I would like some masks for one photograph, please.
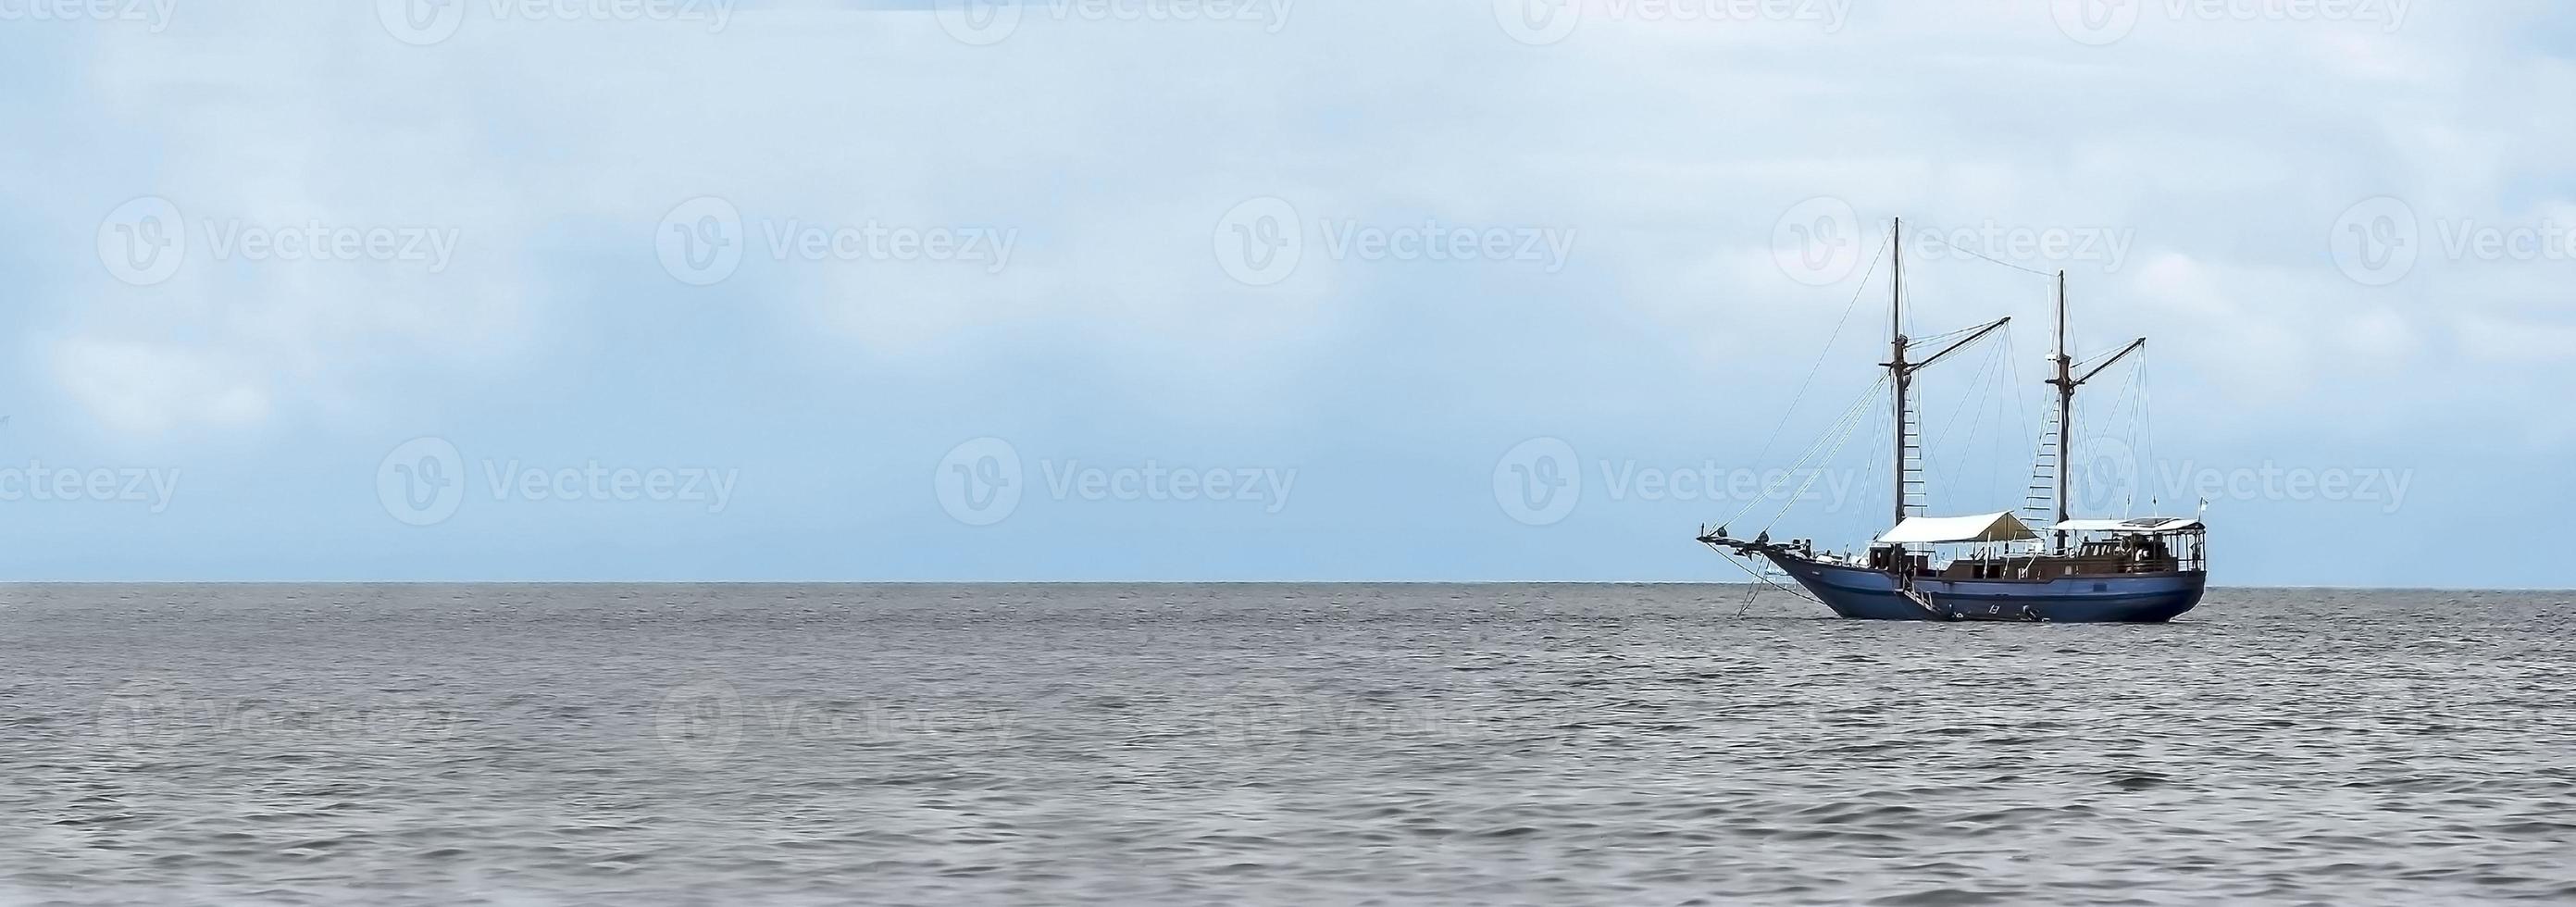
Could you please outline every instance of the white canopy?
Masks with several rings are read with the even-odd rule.
[[[2123,519],[2071,519],[2059,522],[2053,528],[2059,531],[2082,532],[2108,532],[2126,534],[2153,534],[2178,532],[2204,528],[2197,518],[2177,517],[2148,517]]]
[[[1907,517],[1877,540],[1883,544],[1924,544],[2015,541],[2035,539],[2039,536],[2009,511],[1982,515],[1946,517]]]

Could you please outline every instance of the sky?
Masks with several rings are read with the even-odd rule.
[[[22,580],[1742,580],[1692,537],[1710,522],[1850,547],[1892,519],[1886,389],[1890,222],[1903,218],[1908,334],[1924,338],[2010,316],[2009,327],[1926,370],[1917,394],[1934,513],[2020,509],[2042,432],[2054,273],[2065,272],[2079,359],[2150,339],[2085,386],[2072,436],[2077,515],[2206,512],[2216,584],[2442,587],[2576,587],[2576,560],[2543,553],[2572,502],[2576,425],[2548,404],[2576,394],[2575,14],[2539,1],[2257,0],[1034,0],[1030,3],[611,0],[208,3],[191,0],[0,0],[0,334],[0,515],[11,542],[1,577]]]

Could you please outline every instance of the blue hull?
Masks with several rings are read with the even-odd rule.
[[[2073,576],[2044,581],[1916,579],[1913,588],[1933,604],[1932,610],[1897,592],[1896,577],[1882,571],[1775,556],[1772,560],[1841,617],[1877,620],[1982,620],[2072,622],[2165,622],[2190,610],[2202,599],[2207,575],[2201,571],[2109,576]]]

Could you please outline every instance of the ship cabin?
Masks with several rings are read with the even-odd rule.
[[[1869,550],[1868,567],[1910,576],[1951,580],[2048,580],[2065,576],[2101,576],[2205,571],[2205,526],[2194,518],[2068,519],[2053,525],[2054,543],[2009,512],[1961,517],[1908,517],[1878,539]]]

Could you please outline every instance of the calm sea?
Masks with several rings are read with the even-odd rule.
[[[75,585],[0,588],[0,904],[1324,904],[1357,903],[2408,904],[2576,899],[2576,596],[2560,593],[2224,590],[2167,626],[1848,623],[1776,591],[1747,604],[1743,587],[1564,585],[621,586]]]

